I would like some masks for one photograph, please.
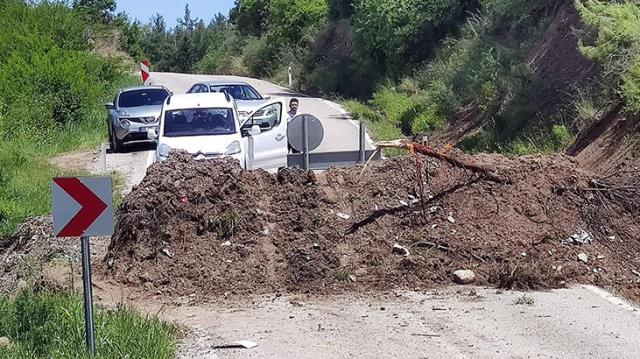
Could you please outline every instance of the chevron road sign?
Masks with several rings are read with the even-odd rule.
[[[52,202],[54,225],[54,233],[56,237],[109,236],[113,234],[114,222],[114,217],[112,203],[112,182],[110,177],[82,177],[78,178],[54,178],[52,182]]]

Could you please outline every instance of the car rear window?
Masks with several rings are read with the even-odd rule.
[[[222,135],[233,134],[237,132],[236,124],[233,113],[233,109],[229,108],[200,108],[196,109],[187,109],[166,111],[163,132],[165,137],[199,136]]]
[[[143,90],[136,90],[124,92],[120,94],[118,103],[119,107],[124,108],[146,106],[157,106],[162,105],[169,94],[168,92],[162,89],[145,89]]]
[[[230,94],[234,99],[239,100],[262,100],[262,97],[256,90],[249,86],[245,85],[220,85],[216,86],[210,86],[210,92],[226,92]]]

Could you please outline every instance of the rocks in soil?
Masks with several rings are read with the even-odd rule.
[[[576,244],[581,245],[585,244],[589,244],[593,241],[593,237],[587,232],[583,230],[580,230],[580,231],[576,233],[571,235],[567,240],[568,243]]]
[[[393,247],[392,249],[392,253],[402,256],[407,257],[411,254],[410,253],[408,249],[396,243]]]
[[[587,254],[585,253],[579,253],[577,257],[580,262],[587,263],[589,258]]]
[[[458,270],[454,272],[453,273],[453,278],[455,283],[463,285],[471,284],[475,282],[476,278],[476,277],[475,273],[471,270]]]

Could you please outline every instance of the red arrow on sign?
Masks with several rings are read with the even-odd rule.
[[[84,233],[94,222],[109,207],[77,178],[56,178],[52,180],[60,187],[81,206],[80,210],[57,235],[57,237],[78,237],[83,235]]]

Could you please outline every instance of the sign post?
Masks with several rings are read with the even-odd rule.
[[[149,61],[145,60],[144,60],[140,62],[140,68],[143,85],[146,86],[150,84],[150,65]]]
[[[83,289],[84,301],[85,323],[86,340],[87,348],[91,358],[95,357],[96,352],[95,347],[95,337],[93,317],[93,301],[92,296],[91,273],[90,246],[89,236],[81,236],[82,266]]]
[[[290,65],[288,68],[288,78],[289,88],[293,87],[292,86],[292,68]]]
[[[91,276],[90,245],[89,236],[109,236],[113,234],[114,220],[112,197],[112,181],[110,177],[81,177],[77,178],[54,178],[52,182],[52,207],[55,237],[81,237],[82,264],[86,341],[88,353],[93,358],[96,354],[93,315],[93,306]]]

